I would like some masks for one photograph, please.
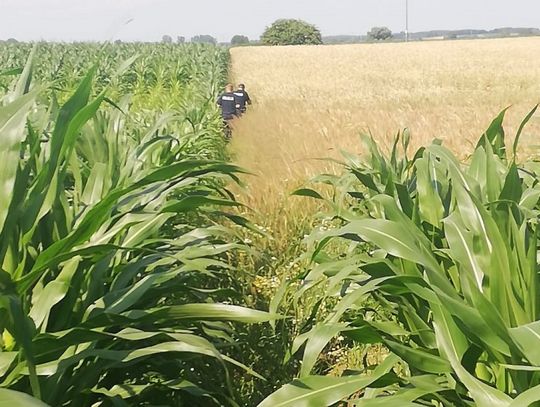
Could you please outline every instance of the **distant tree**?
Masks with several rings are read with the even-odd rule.
[[[119,39],[118,39],[113,42],[116,44],[122,44],[122,41]]]
[[[14,44],[19,43],[17,42],[19,41],[14,38],[9,38],[6,42],[9,44]]]
[[[163,35],[162,38],[162,42],[167,44],[171,44],[173,41],[172,37],[169,35]]]
[[[213,44],[217,44],[217,39],[210,35],[198,35],[191,38],[191,42],[194,43]]]
[[[231,45],[242,45],[249,44],[249,39],[247,36],[241,35],[236,35],[232,37],[231,41]]]
[[[379,41],[384,40],[386,40],[392,38],[392,31],[387,27],[373,27],[367,34],[370,39]]]
[[[185,42],[185,37],[183,36],[177,36],[177,43],[180,44],[184,44]]]
[[[322,39],[320,31],[313,25],[301,20],[287,19],[281,19],[276,21],[269,27],[267,27],[261,38],[261,43],[265,45],[315,45],[322,44]]]

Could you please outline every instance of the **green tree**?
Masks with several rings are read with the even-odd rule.
[[[236,35],[232,37],[231,41],[231,45],[242,45],[249,44],[249,39],[247,36],[241,35]]]
[[[215,44],[213,45],[217,44],[217,39],[210,35],[198,35],[191,38],[191,40],[192,43],[196,43]]]
[[[167,44],[171,44],[172,42],[173,41],[171,36],[169,35],[163,35],[162,38],[162,42]]]
[[[379,41],[384,40],[386,40],[392,38],[392,31],[387,27],[373,27],[367,34],[370,39]]]
[[[261,37],[261,42],[265,45],[313,45],[322,44],[322,39],[320,31],[313,25],[301,20],[287,19],[281,19],[276,21],[269,27],[265,31]]]

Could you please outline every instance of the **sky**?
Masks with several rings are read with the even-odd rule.
[[[316,25],[324,35],[350,34],[363,35],[373,26],[387,26],[394,32],[404,31],[405,22],[405,0],[186,0],[0,0],[0,39],[14,38],[21,41],[37,40],[60,41],[103,41],[119,39],[125,41],[158,41],[165,35],[190,37],[199,34],[209,34],[221,41],[229,41],[234,34],[246,35],[256,40],[268,25],[278,18],[300,18]],[[410,32],[437,29],[489,29],[508,26],[519,27],[540,27],[540,0],[409,0]]]

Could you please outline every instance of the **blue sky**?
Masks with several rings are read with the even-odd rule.
[[[165,33],[174,37],[181,35],[188,38],[197,34],[210,34],[222,41],[227,41],[235,34],[243,34],[255,39],[276,18],[301,18],[318,26],[324,35],[345,34],[364,34],[373,26],[385,25],[397,32],[404,30],[405,0],[239,0],[228,2],[221,0],[194,0],[190,1],[170,0],[0,0],[0,39],[15,38],[22,40],[137,40],[159,40]],[[420,31],[433,29],[490,28],[506,26],[523,26],[540,27],[540,0],[410,0],[410,31]]]

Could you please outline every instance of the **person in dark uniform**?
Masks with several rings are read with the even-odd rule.
[[[225,92],[221,94],[217,100],[217,105],[221,108],[222,116],[223,120],[231,120],[237,117],[237,105],[239,101],[237,97],[233,91],[234,88],[232,84],[227,84],[225,88]]]
[[[239,84],[237,89],[234,93],[234,94],[237,98],[237,109],[240,115],[246,112],[247,106],[247,105],[251,105],[251,100],[248,93],[245,89],[245,85],[243,84]]]
[[[237,107],[238,99],[234,92],[234,88],[232,84],[227,84],[225,88],[225,92],[220,95],[217,100],[217,104],[220,108],[222,117],[224,122],[224,126],[225,134],[226,138],[230,138],[232,133],[231,123],[238,115]]]

